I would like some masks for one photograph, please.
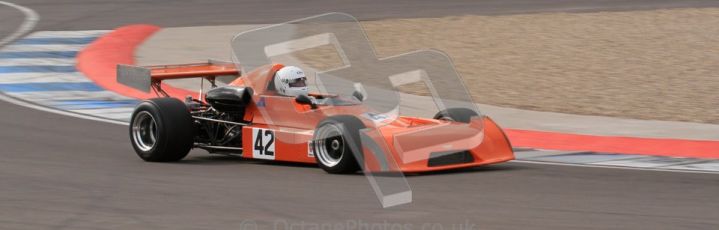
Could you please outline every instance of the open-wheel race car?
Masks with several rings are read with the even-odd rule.
[[[290,68],[277,63],[243,74],[233,64],[212,62],[206,63],[142,67],[118,65],[118,82],[147,92],[153,91],[161,97],[144,100],[136,108],[130,120],[130,140],[137,155],[145,161],[166,162],[182,160],[193,148],[204,149],[211,153],[234,154],[247,158],[292,162],[315,163],[329,173],[351,173],[362,169],[372,171],[423,172],[477,166],[514,160],[511,145],[501,129],[488,117],[466,108],[448,108],[440,111],[432,118],[400,116],[393,117],[376,113],[363,104],[363,94],[355,92],[352,97],[307,92],[304,74],[296,67]],[[201,77],[213,87],[205,92],[201,90],[196,98],[183,95],[169,95],[162,87],[162,80]],[[238,77],[224,86],[216,86],[215,77],[228,75]]]

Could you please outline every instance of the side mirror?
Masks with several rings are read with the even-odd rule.
[[[366,98],[366,92],[362,84],[360,83],[354,83],[354,89],[355,89],[352,95],[354,97],[358,100],[360,101],[364,101]]]
[[[296,95],[295,102],[297,102],[299,104],[306,104],[310,105],[312,109],[317,109],[317,105],[315,103],[314,104],[312,100],[309,96],[302,94],[297,96]]]
[[[363,94],[359,91],[354,91],[352,95],[358,100],[360,101],[364,101],[364,99],[365,99]]]

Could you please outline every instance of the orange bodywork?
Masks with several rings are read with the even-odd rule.
[[[222,75],[235,75],[240,76],[228,85],[243,87],[253,88],[252,100],[245,110],[244,121],[250,121],[249,125],[243,127],[242,136],[242,157],[255,158],[253,135],[257,135],[257,130],[272,130],[274,134],[274,157],[270,160],[309,163],[317,163],[310,145],[317,123],[332,115],[348,114],[360,117],[367,127],[374,127],[366,132],[366,136],[377,142],[380,148],[363,147],[364,165],[367,170],[379,171],[423,172],[476,166],[513,160],[514,156],[510,143],[501,128],[490,117],[484,116],[473,119],[469,124],[450,121],[401,116],[378,123],[362,116],[370,111],[364,105],[338,106],[323,106],[313,109],[308,105],[298,104],[293,98],[277,95],[271,88],[273,74],[283,66],[278,64],[263,67],[243,75],[234,66],[211,64],[193,64],[187,65],[165,66],[161,68],[151,68],[151,80],[156,81],[181,78],[202,77],[207,78]],[[452,152],[467,151],[473,156],[471,162],[430,166],[429,160],[431,153]],[[377,153],[379,149],[386,154]]]

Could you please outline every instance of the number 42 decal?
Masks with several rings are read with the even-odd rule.
[[[274,131],[266,129],[253,128],[252,132],[253,146],[253,158],[262,159],[275,160],[275,135]]]

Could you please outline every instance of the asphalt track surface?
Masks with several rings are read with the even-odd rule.
[[[412,204],[382,210],[366,178],[361,175],[329,175],[312,166],[241,160],[235,157],[211,156],[197,150],[184,162],[168,164],[143,162],[135,156],[128,142],[127,127],[46,113],[0,101],[0,229],[226,229],[253,228],[254,224],[284,227],[286,223],[297,225],[358,223],[371,224],[399,224],[419,228],[436,223],[449,230],[467,222],[476,229],[715,229],[719,224],[719,177],[713,174],[698,174],[509,163],[466,170],[408,176],[414,199]],[[142,22],[168,26],[178,26],[246,23],[270,23],[332,10],[349,12],[363,19],[449,15],[468,13],[493,14],[550,11],[628,10],[633,9],[719,5],[714,1],[682,1],[680,6],[673,1],[635,1],[620,4],[616,1],[500,1],[471,5],[467,2],[424,1],[403,7],[406,2],[393,3],[386,7],[351,2],[343,3],[328,0],[316,1],[298,6],[293,3],[261,3],[243,4],[233,1],[192,1],[188,3],[174,3],[130,1],[114,3],[99,1],[46,1],[15,2],[38,11],[41,20],[36,30],[108,29],[124,24]],[[20,21],[0,20],[0,32],[12,31]]]

